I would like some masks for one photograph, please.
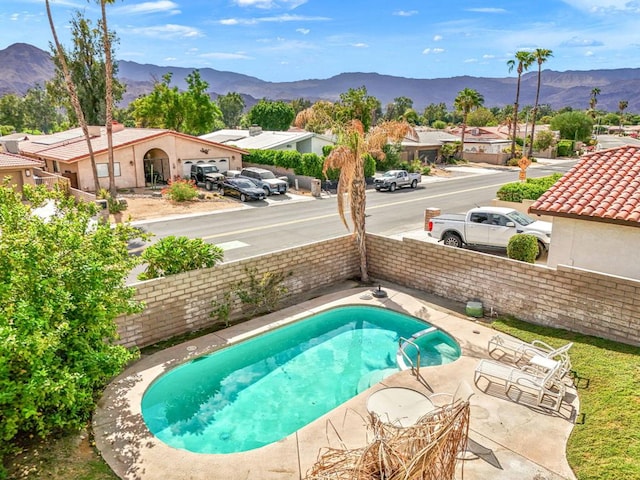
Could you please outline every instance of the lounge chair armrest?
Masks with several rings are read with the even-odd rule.
[[[453,393],[442,393],[436,393],[428,396],[429,400],[432,402],[434,406],[438,407],[442,407],[451,404],[453,400]]]

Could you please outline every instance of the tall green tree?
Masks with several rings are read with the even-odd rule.
[[[311,101],[303,98],[299,98],[291,101],[290,104],[294,111],[295,116],[296,115],[300,112],[310,107],[311,107],[312,103]]]
[[[247,121],[253,125],[259,125],[263,130],[281,131],[285,131],[289,129],[294,119],[295,115],[293,108],[289,104],[282,101],[274,101],[262,99],[250,109],[247,115]]]
[[[440,121],[447,122],[448,118],[448,113],[447,109],[446,104],[442,102],[438,104],[432,103],[428,105],[425,108],[422,115],[423,119],[423,124],[432,125],[436,121]]]
[[[95,400],[104,387],[134,357],[125,347],[115,345],[117,334],[116,317],[141,311],[143,306],[135,300],[135,289],[126,286],[127,276],[139,260],[129,255],[127,247],[130,240],[140,234],[133,227],[122,225],[114,228],[104,223],[92,227],[91,218],[97,207],[90,203],[77,203],[63,192],[25,186],[24,195],[31,202],[24,204],[22,194],[4,185],[0,189],[0,339],[0,466],[3,455],[16,439],[32,435],[41,437],[77,429],[86,424],[95,408]],[[39,206],[48,200],[56,202],[58,214],[46,220],[33,214],[32,207]]]
[[[515,148],[516,138],[516,134],[518,126],[518,117],[519,103],[521,79],[523,72],[527,71],[532,64],[534,60],[532,53],[527,51],[518,51],[515,55],[515,59],[510,59],[507,63],[508,68],[510,73],[515,67],[517,72],[517,86],[513,112],[513,124],[512,135],[511,154],[511,158],[514,158],[516,154]]]
[[[398,141],[405,137],[413,129],[405,122],[384,122],[366,131],[364,126],[359,119],[354,119],[338,130],[338,140],[336,145],[325,159],[322,173],[326,176],[329,169],[336,168],[340,170],[337,195],[338,214],[348,231],[349,227],[345,216],[344,207],[345,198],[349,204],[353,229],[353,237],[359,254],[361,279],[364,283],[369,281],[366,250],[366,234],[365,221],[366,199],[366,188],[364,168],[366,158],[370,155],[376,158],[384,158],[383,147],[390,141]]]
[[[22,101],[21,109],[23,114],[23,128],[31,130],[35,130],[44,133],[51,133],[55,127],[58,116],[51,100],[46,91],[39,84],[28,90]]]
[[[474,89],[466,88],[459,92],[454,101],[454,108],[458,111],[462,113],[463,120],[462,122],[461,145],[461,156],[464,160],[464,148],[465,132],[467,124],[467,120],[469,113],[473,110],[478,108],[484,104],[484,97]]]
[[[6,94],[0,98],[0,125],[9,126],[13,126],[16,131],[23,131],[24,125],[23,99],[15,94]]]
[[[216,126],[221,124],[222,113],[206,92],[209,84],[200,77],[199,70],[195,70],[186,77],[188,88],[185,92],[180,92],[177,86],[171,86],[172,73],[167,73],[163,76],[161,81],[155,83],[153,91],[134,100],[131,105],[131,113],[137,125],[142,127],[163,128],[194,135],[199,135],[209,132]]]
[[[68,64],[65,52],[58,38],[51,12],[50,4],[49,0],[45,0],[46,9],[50,27],[54,41],[54,51],[56,59],[63,74],[65,84],[74,112],[83,132],[87,145],[94,181],[94,192],[96,193],[100,190],[100,186],[94,152],[88,127],[81,105],[78,95],[76,86],[73,80]]]
[[[538,66],[537,77],[536,95],[533,109],[531,133],[531,138],[535,139],[535,129],[538,116],[538,108],[541,85],[541,74],[542,66],[549,58],[553,56],[552,50],[540,48],[534,49],[533,55],[534,59]],[[534,146],[534,142],[530,141],[528,155],[531,159]]]
[[[571,111],[556,115],[551,121],[550,126],[552,130],[559,131],[562,139],[581,141],[588,141],[591,137],[594,122],[590,115],[580,111]]]
[[[225,95],[222,95],[217,98],[216,102],[221,112],[222,120],[226,127],[231,128],[235,128],[240,124],[240,120],[245,107],[245,101],[239,93],[235,92],[230,92]]]
[[[340,93],[340,99],[336,106],[336,120],[342,124],[346,124],[354,120],[359,120],[363,126],[366,133],[381,115],[381,106],[380,102],[376,97],[368,95],[366,87],[363,86],[355,89],[351,88],[346,92]]]
[[[396,121],[400,121],[405,119],[405,115],[408,111],[413,109],[413,100],[409,98],[404,96],[394,98],[393,102],[387,105],[385,114],[384,119],[388,121],[391,120]]]
[[[481,127],[494,125],[496,124],[496,120],[492,112],[488,109],[484,107],[479,107],[469,112],[467,120],[468,126]]]

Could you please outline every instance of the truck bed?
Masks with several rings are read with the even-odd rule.
[[[436,217],[433,217],[432,220],[437,221],[457,221],[464,222],[466,219],[466,214],[443,214]]]

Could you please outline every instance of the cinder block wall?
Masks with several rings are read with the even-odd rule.
[[[561,328],[640,346],[640,282],[624,278],[562,266],[555,269],[462,249],[458,249],[411,239],[396,240],[368,233],[367,240],[369,274],[373,277],[431,293],[450,299],[463,302],[476,299],[482,302],[486,311],[492,308],[500,314],[509,314],[532,323]]]
[[[140,314],[119,317],[117,321],[121,345],[143,347],[171,337],[212,326],[214,320],[210,316],[213,309],[212,300],[222,301],[224,293],[231,290],[233,285],[247,278],[246,268],[256,269],[258,275],[268,272],[287,274],[285,283],[289,297],[351,278],[359,276],[359,261],[351,235],[341,237],[232,262],[221,264],[212,268],[196,270],[172,276],[136,283],[137,293],[136,299],[146,303],[146,309]],[[231,318],[238,317],[242,313],[237,306],[232,312]]]

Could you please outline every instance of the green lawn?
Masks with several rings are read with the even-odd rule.
[[[501,318],[491,324],[495,329],[512,335],[526,341],[540,339],[556,347],[573,340],[574,345],[569,352],[573,367],[579,377],[576,381],[580,404],[579,421],[583,415],[584,424],[576,424],[567,445],[567,459],[579,480],[605,480],[640,479],[640,348],[566,331],[533,325],[518,320]]]

